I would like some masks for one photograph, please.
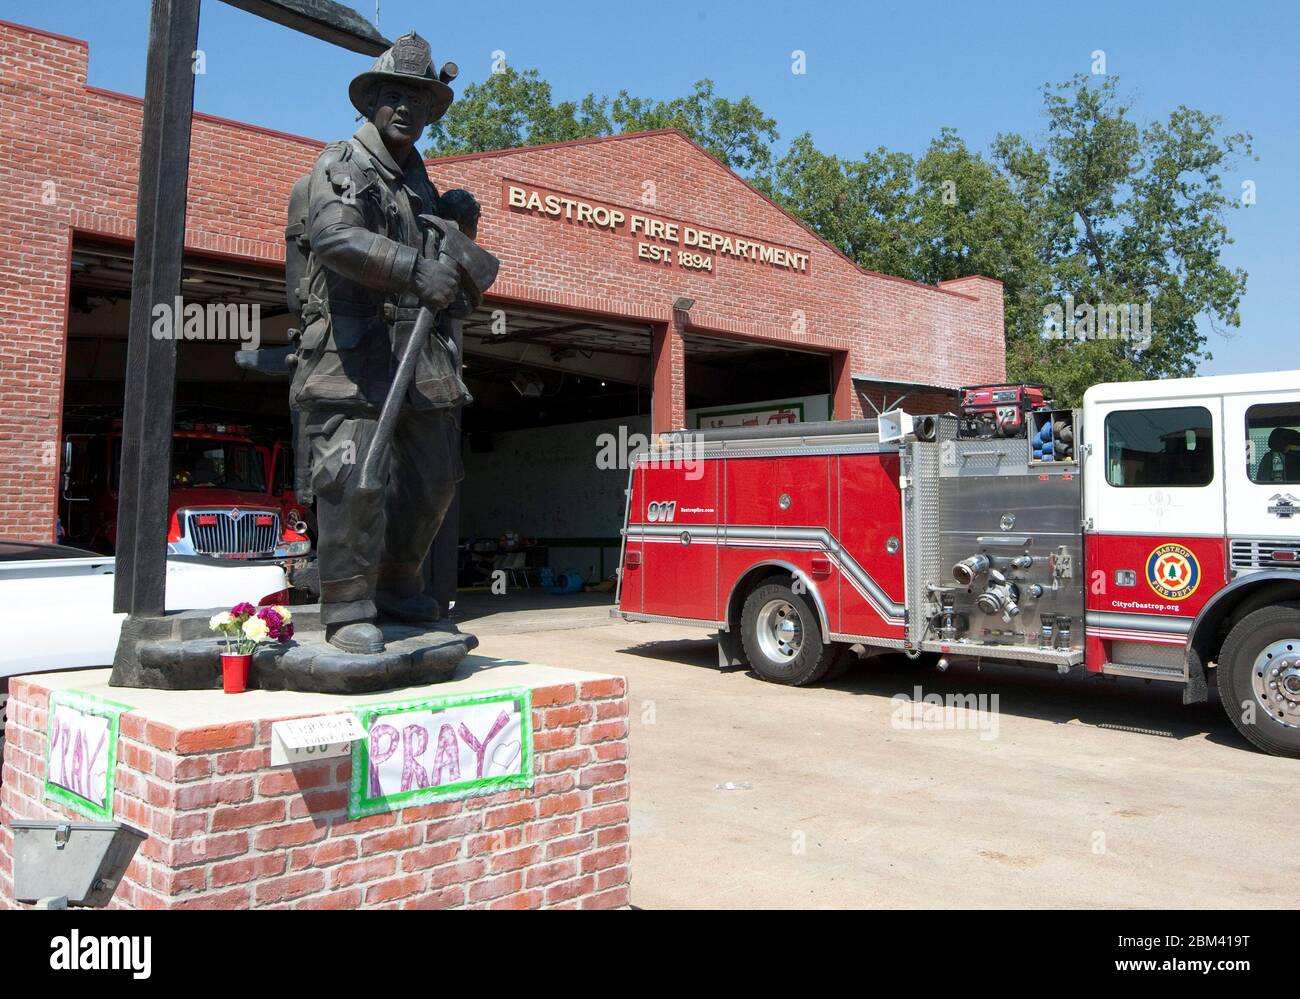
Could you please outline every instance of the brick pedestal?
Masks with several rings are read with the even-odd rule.
[[[629,900],[629,787],[627,777],[627,702],[622,678],[471,657],[451,683],[362,697],[256,692],[230,696],[217,691],[172,692],[109,688],[108,670],[36,675],[11,681],[0,800],[0,908],[26,908],[13,900],[11,819],[86,819],[44,795],[48,703],[52,690],[76,690],[132,705],[120,720],[113,816],[148,834],[113,901],[114,908],[288,908],[618,907]],[[536,779],[533,787],[410,807],[350,821],[347,809],[351,761],[346,758],[271,769],[271,723],[288,718],[343,712],[355,706],[514,687],[531,688]]]

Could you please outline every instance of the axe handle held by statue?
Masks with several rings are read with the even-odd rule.
[[[422,345],[432,333],[435,315],[427,306],[422,306],[410,335],[404,347],[396,374],[384,403],[376,429],[362,464],[359,488],[363,491],[377,491],[384,484],[379,469],[393,439],[395,426],[403,401],[412,381]]]

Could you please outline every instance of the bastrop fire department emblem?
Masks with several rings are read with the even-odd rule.
[[[1168,600],[1181,600],[1191,595],[1199,585],[1200,571],[1196,556],[1187,548],[1178,544],[1165,544],[1154,549],[1147,560],[1146,571],[1149,584],[1156,594]]]
[[[1294,496],[1288,493],[1284,494],[1277,493],[1269,498],[1268,512],[1283,519],[1289,519],[1300,511],[1300,504]]]

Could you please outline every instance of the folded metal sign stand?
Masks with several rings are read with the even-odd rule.
[[[143,832],[118,822],[104,823],[12,820],[14,897],[20,902],[35,903],[42,908],[65,908],[69,906],[104,907],[111,900],[139,846],[148,836]]]

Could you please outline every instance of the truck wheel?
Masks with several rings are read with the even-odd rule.
[[[783,578],[763,583],[749,594],[742,611],[741,630],[743,647],[754,671],[764,680],[787,685],[802,686],[814,683],[823,677],[832,663],[834,647],[823,645],[817,612],[805,596],[795,593]]]
[[[1281,756],[1300,757],[1300,604],[1287,603],[1262,608],[1247,615],[1233,627],[1220,652],[1217,669],[1217,681],[1221,702],[1230,719],[1247,740],[1266,752]]]

